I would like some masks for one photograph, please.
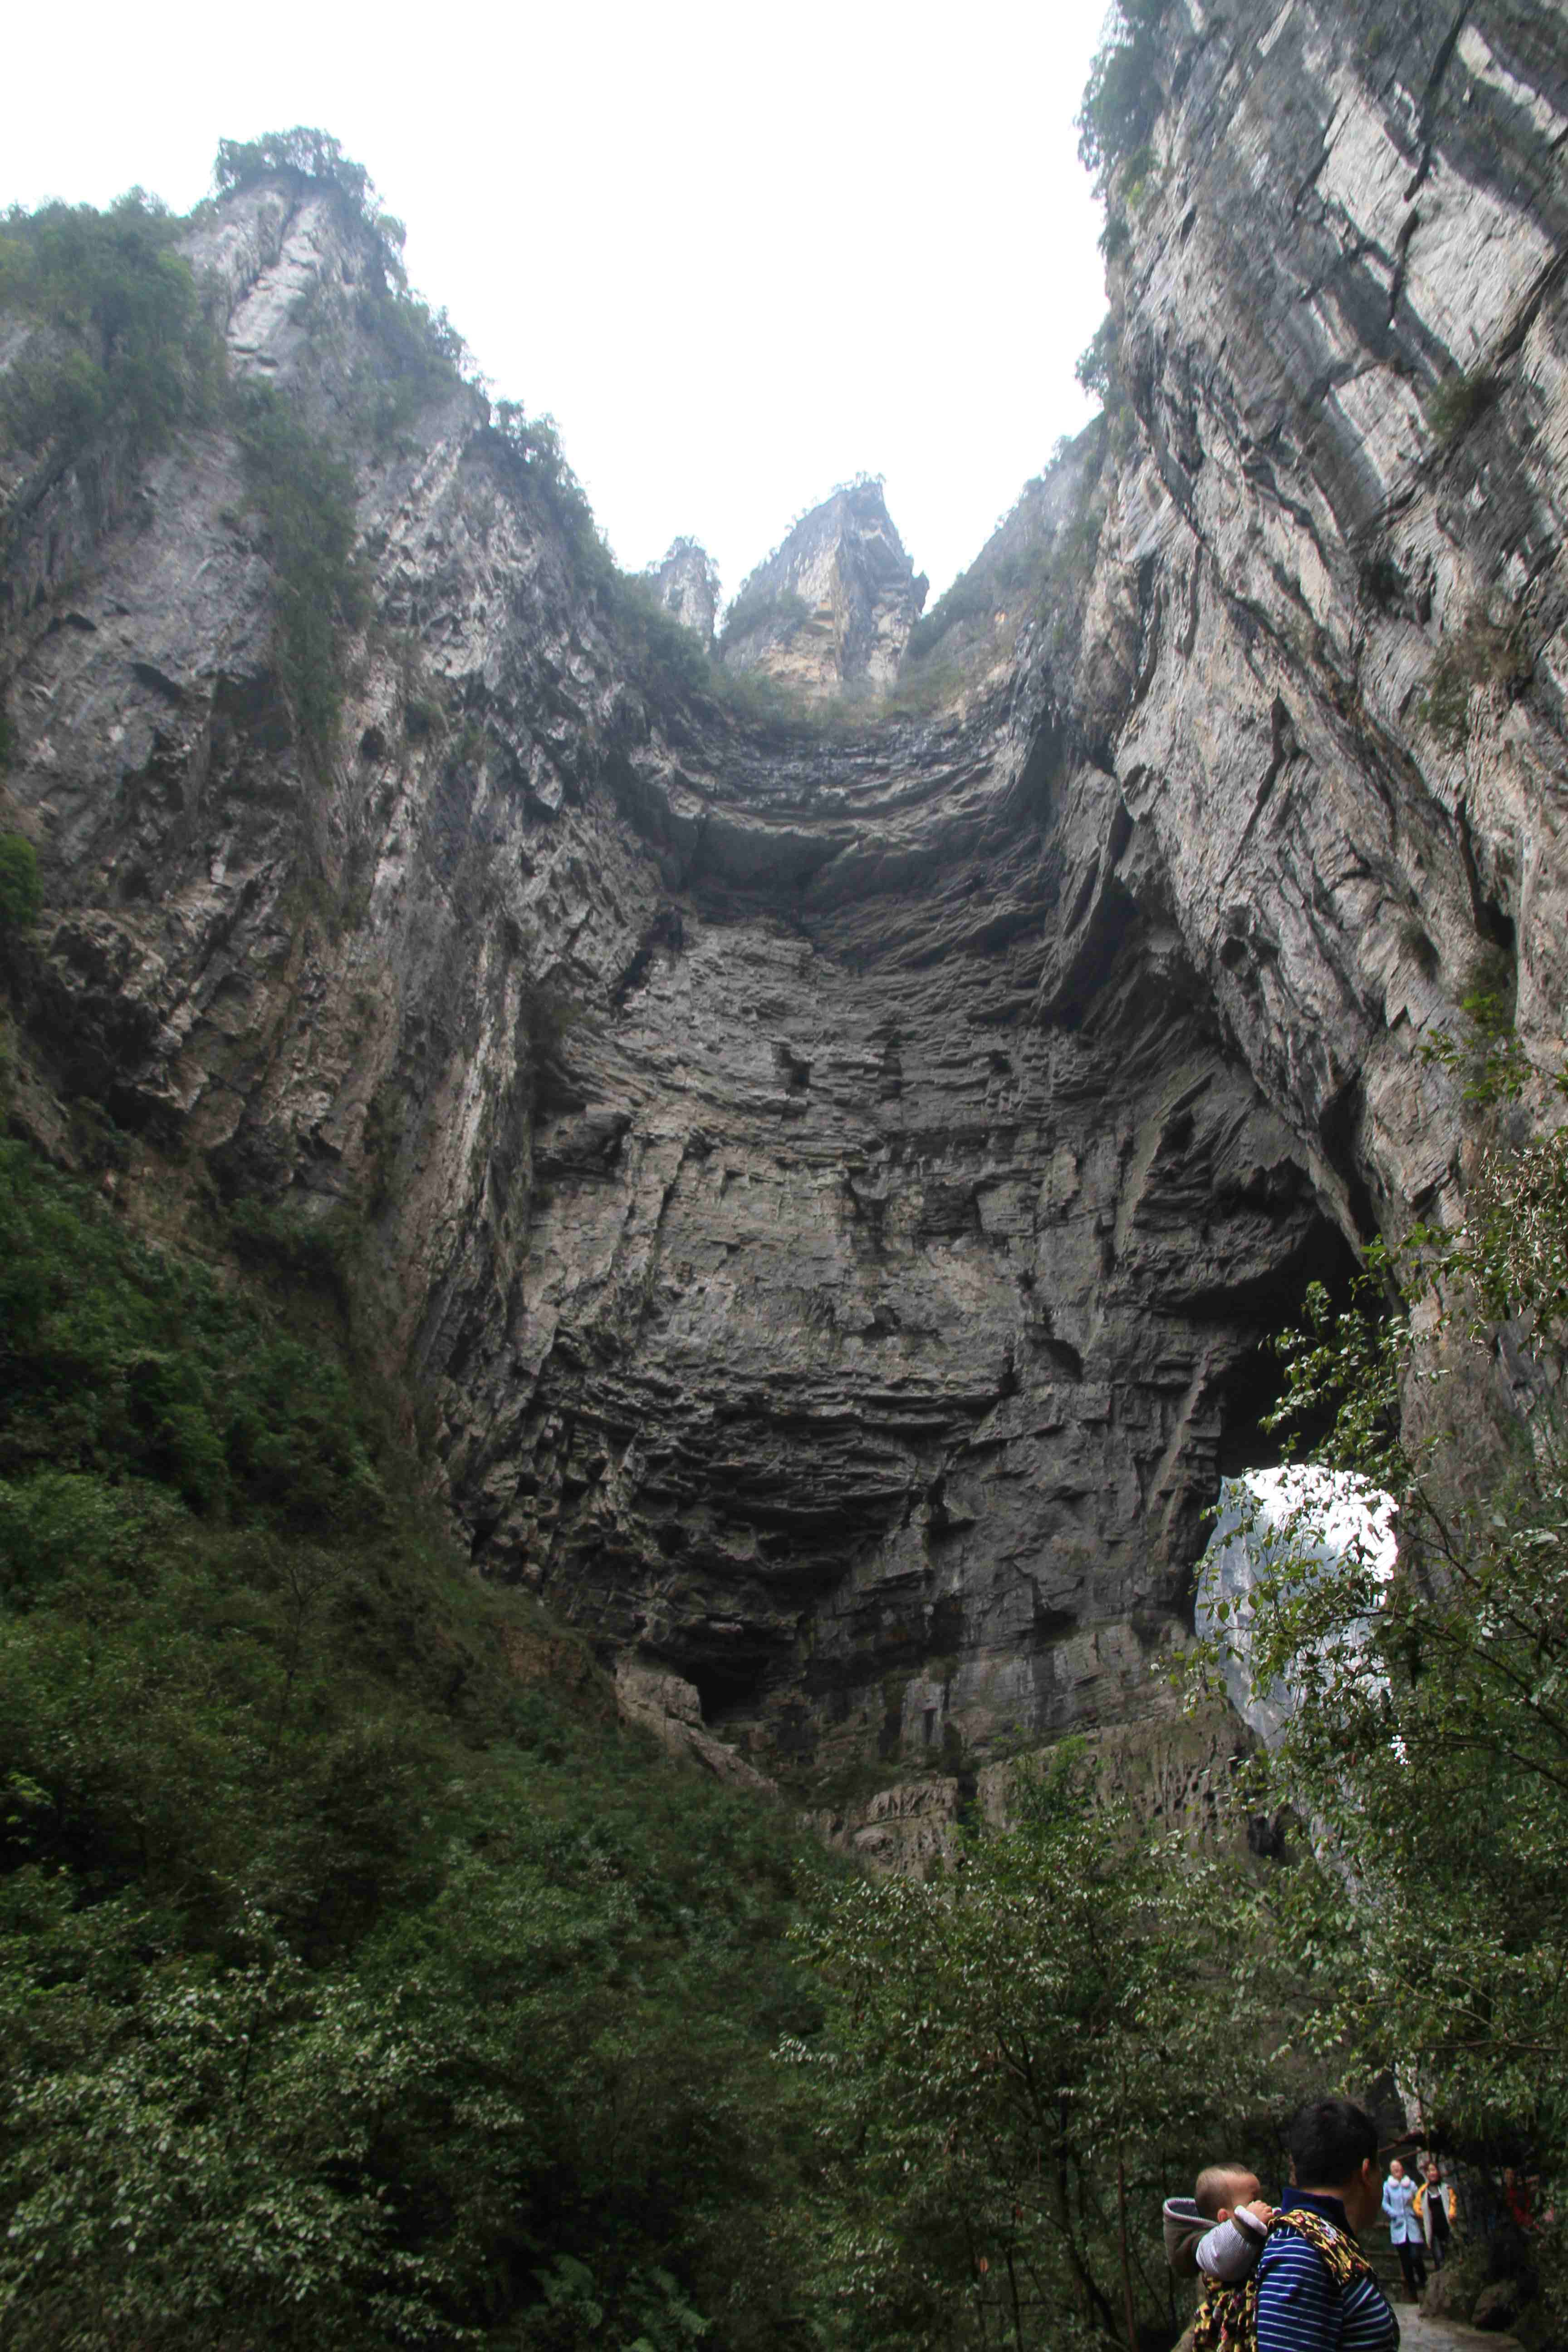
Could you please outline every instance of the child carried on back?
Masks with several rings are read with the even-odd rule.
[[[1163,2206],[1164,2244],[1168,2262],[1180,2276],[1201,2276],[1224,2286],[1244,2283],[1256,2267],[1275,2212],[1262,2199],[1258,2178],[1239,2165],[1219,2164],[1205,2168],[1198,2176],[1193,2198],[1168,2198]]]

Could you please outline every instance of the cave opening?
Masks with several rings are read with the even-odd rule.
[[[1292,1423],[1290,1433],[1265,1427],[1285,1392],[1284,1366],[1274,1344],[1278,1335],[1302,1321],[1307,1292],[1313,1283],[1321,1283],[1336,1313],[1351,1307],[1360,1265],[1355,1253],[1339,1226],[1325,1213],[1314,1221],[1303,1247],[1256,1312],[1256,1342],[1215,1381],[1214,1393],[1223,1424],[1216,1457],[1217,1482],[1278,1465],[1287,1434],[1295,1433],[1299,1452],[1307,1453],[1327,1434],[1333,1415],[1327,1409]]]
[[[673,1669],[689,1682],[698,1693],[704,1725],[711,1729],[735,1713],[754,1705],[768,1661],[760,1651],[752,1650],[724,1658],[679,1659],[672,1662]]]

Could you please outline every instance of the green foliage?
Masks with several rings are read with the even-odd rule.
[[[964,685],[963,672],[957,663],[945,661],[922,663],[898,680],[886,695],[880,706],[880,715],[898,718],[921,719],[952,705],[962,692]]]
[[[316,129],[300,127],[249,142],[222,142],[214,168],[215,185],[224,194],[278,177],[334,190],[363,231],[373,266],[362,273],[351,298],[337,298],[319,281],[300,299],[300,314],[317,347],[330,346],[347,324],[356,330],[361,353],[354,363],[348,410],[379,446],[390,443],[429,403],[452,392],[469,373],[472,357],[444,309],[436,312],[408,289],[402,257],[404,227],[384,210],[364,168],[343,154],[337,139]]]
[[[1460,1006],[1464,1025],[1458,1033],[1437,1032],[1418,1047],[1419,1057],[1426,1065],[1442,1066],[1464,1077],[1462,1098],[1468,1105],[1486,1109],[1521,1099],[1531,1074],[1514,1024],[1515,977],[1511,961],[1502,949],[1491,950],[1476,958]]]
[[[499,445],[550,514],[561,535],[579,591],[595,600],[641,685],[656,700],[710,688],[715,680],[707,652],[697,636],[665,609],[647,580],[621,572],[596,526],[587,497],[566,459],[557,426],[548,415],[529,419],[520,404],[502,401],[495,405],[493,429]]]
[[[32,843],[19,833],[0,834],[0,937],[31,928],[42,903],[37,854]]]
[[[1284,1422],[1329,1415],[1320,1463],[1368,1480],[1398,1504],[1399,1564],[1390,1583],[1358,1546],[1328,1568],[1307,1560],[1308,1523],[1289,1531],[1254,1595],[1249,1662],[1256,1689],[1284,1681],[1296,1695],[1280,1748],[1260,1769],[1252,1802],[1289,1805],[1312,1823],[1317,1859],[1271,1880],[1255,1926],[1287,1956],[1307,1994],[1307,2027],[1321,2048],[1337,2042],[1364,2073],[1394,2066],[1448,2145],[1513,2146],[1526,2134],[1548,2174],[1568,2167],[1568,1992],[1560,1964],[1568,1922],[1568,1482],[1560,1381],[1568,1349],[1568,1129],[1514,1152],[1492,1149],[1474,1173],[1464,1224],[1448,1233],[1417,1229],[1403,1250],[1375,1257],[1362,1297],[1338,1311],[1315,1289],[1303,1329],[1286,1336]],[[1521,1425],[1501,1415],[1488,1444],[1484,1412],[1500,1322],[1513,1329]]]
[[[1127,395],[1121,369],[1120,349],[1121,323],[1117,310],[1113,307],[1105,316],[1090,342],[1076,362],[1075,373],[1084,391],[1100,399],[1108,416],[1115,416],[1127,405]]]
[[[1078,118],[1079,160],[1096,177],[1097,189],[1104,194],[1120,163],[1146,148],[1163,100],[1158,75],[1160,26],[1165,0],[1118,0],[1108,37],[1095,56]]]
[[[767,628],[787,633],[810,616],[811,609],[805,599],[794,591],[771,589],[761,583],[743,591],[728,611],[721,636],[721,649],[727,649],[746,636]]]
[[[780,1948],[793,1906],[826,1867],[778,1813],[662,1768],[594,1698],[572,1714],[542,1684],[570,1643],[523,1597],[482,1586],[438,1533],[405,1477],[401,1440],[378,1423],[340,1363],[290,1336],[277,1301],[195,1261],[142,1244],[89,1193],[10,1144],[0,1148],[0,2330],[8,2345],[221,2347],[235,2338],[301,2346],[685,2347],[724,2308],[727,2346],[774,2344],[763,2223],[801,2159],[789,2086],[766,2054],[779,2034],[813,2032],[816,2010]]]
[[[952,627],[975,622],[988,626],[999,607],[1016,604],[1033,604],[1042,594],[1052,572],[1053,543],[1042,541],[1030,548],[1007,550],[993,560],[983,556],[958,576],[929,613],[921,616],[910,633],[906,655],[911,663],[923,661]]]
[[[325,1214],[309,1215],[295,1206],[244,1200],[229,1211],[228,1244],[243,1266],[280,1276],[287,1283],[306,1285],[332,1297],[342,1308],[348,1307],[353,1232],[342,1209],[333,1208]]]
[[[222,380],[221,347],[203,314],[189,265],[171,248],[182,225],[138,188],[104,212],[52,203],[30,214],[16,207],[0,218],[0,308],[27,318],[35,331],[0,383],[0,432],[20,451],[55,450],[72,457],[110,429],[124,431],[142,454],[155,449],[178,427],[213,415]]]
[[[1492,373],[1480,370],[1467,373],[1461,370],[1439,381],[1427,398],[1426,412],[1427,423],[1442,445],[1450,446],[1461,437],[1500,394],[1501,384]]]
[[[355,487],[351,467],[309,431],[289,402],[268,385],[250,385],[236,399],[236,425],[251,499],[261,516],[272,575],[275,654],[302,741],[318,761],[330,757],[341,711],[342,682],[339,649],[341,634],[367,618],[369,595],[352,559],[356,530]]]
[[[1176,2333],[1172,2285],[1147,2227],[1170,2183],[1193,2174],[1198,2150],[1243,2148],[1265,2093],[1289,2095],[1262,2038],[1215,2030],[1231,1994],[1231,1955],[1215,1907],[1212,1864],[1177,1872],[1095,1783],[1068,1744],[1035,1775],[1019,1774],[1009,1827],[967,1843],[962,1873],[923,1885],[899,1878],[853,1885],[796,1937],[829,1986],[830,2044],[790,2052],[815,2090],[822,2161],[811,2232],[802,2254],[838,2326],[829,2341],[858,2352],[1007,2343],[1025,2347],[1125,2344],[1136,2320]]]
[[[1095,478],[1093,466],[1086,468],[1083,489],[1073,515],[1051,533],[1037,530],[1033,537],[1008,545],[994,555],[985,552],[956,578],[934,606],[915,624],[908,642],[907,663],[923,664],[942,638],[955,626],[977,624],[988,628],[999,608],[1026,613],[1037,609],[1052,590],[1086,581],[1092,570],[1101,525],[1091,500]],[[918,676],[901,680],[893,698],[896,703],[921,684]]]
[[[366,1205],[373,1214],[384,1208],[391,1197],[393,1177],[407,1121],[409,1104],[405,1087],[390,1075],[379,1081],[367,1108],[363,1141],[369,1182]]]
[[[289,131],[267,135],[254,142],[220,141],[214,168],[214,184],[219,194],[227,194],[266,179],[281,176],[311,181],[335,189],[353,214],[378,236],[388,268],[402,284],[401,250],[405,238],[403,225],[385,212],[365,168],[344,154],[336,137],[314,128],[300,125]]]
[[[586,495],[566,459],[555,420],[545,415],[529,420],[521,404],[502,400],[494,406],[493,430],[500,446],[535,494],[542,499],[561,532],[580,586],[589,592],[609,588],[616,573],[613,559],[597,529]]]
[[[1501,622],[1493,621],[1483,603],[1472,604],[1462,625],[1447,643],[1433,666],[1418,710],[1421,718],[1446,750],[1460,751],[1468,741],[1471,695],[1476,688],[1497,688],[1512,698],[1529,679],[1532,667],[1521,614],[1515,609]]]
[[[651,584],[644,578],[617,572],[611,602],[619,640],[637,675],[646,683],[668,682],[679,691],[711,691],[714,670],[706,647],[695,632],[679,621],[664,606]]]
[[[384,1516],[385,1499],[344,1374],[236,1300],[197,1263],[156,1253],[101,1219],[85,1216],[83,1199],[36,1164],[23,1145],[0,1144],[0,1360],[5,1399],[0,1424],[0,1476],[26,1476],[46,1466],[118,1481],[146,1479],[170,1486],[191,1510],[211,1518],[319,1528]]]
[[[471,354],[445,310],[434,312],[416,296],[396,282],[361,289],[355,306],[355,322],[378,352],[378,359],[360,371],[358,388],[362,416],[376,443],[383,445],[393,439],[432,401],[449,394],[466,379],[472,365]]]

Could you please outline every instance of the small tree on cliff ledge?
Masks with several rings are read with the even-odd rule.
[[[1165,0],[1120,0],[1107,38],[1095,56],[1077,121],[1079,161],[1095,175],[1097,192],[1102,193],[1118,163],[1146,145],[1163,98],[1157,74],[1159,28],[1165,11]]]

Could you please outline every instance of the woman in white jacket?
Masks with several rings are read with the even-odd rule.
[[[1414,2210],[1417,2185],[1406,2176],[1401,2159],[1393,2159],[1382,2191],[1382,2204],[1411,2300],[1415,2301],[1426,2283],[1425,2240],[1421,2222]]]

